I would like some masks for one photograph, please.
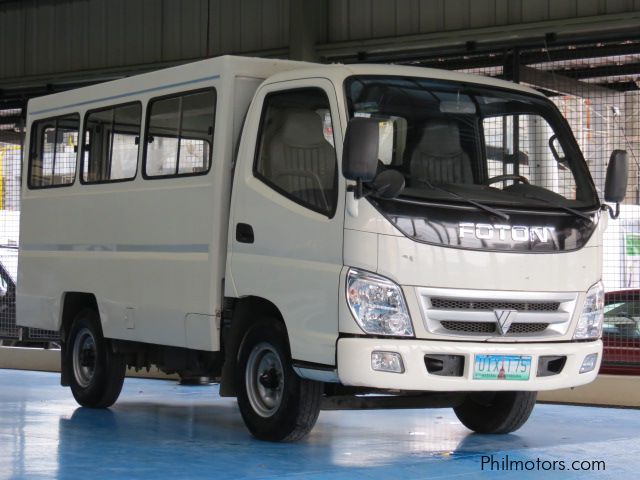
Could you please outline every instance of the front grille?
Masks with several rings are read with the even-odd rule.
[[[550,340],[567,335],[578,297],[576,292],[491,291],[418,287],[417,291],[421,300],[420,305],[426,330],[431,334],[473,338],[484,337],[493,337],[507,341],[515,341],[519,338],[529,339],[533,337],[538,337]],[[505,311],[509,311],[511,325],[506,334],[501,334],[501,330],[497,322],[499,316],[502,320]]]
[[[560,307],[560,302],[534,302],[487,300],[460,300],[442,297],[433,297],[430,299],[432,308],[442,310],[482,310],[491,311],[497,309],[538,312],[556,312]]]
[[[456,321],[442,321],[440,323],[443,328],[447,330],[459,333],[484,334],[492,334],[497,332],[497,324],[490,322],[478,322]],[[514,335],[531,334],[543,332],[548,327],[549,323],[526,323],[513,323],[508,331],[507,335]]]

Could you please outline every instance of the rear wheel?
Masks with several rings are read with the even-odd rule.
[[[454,412],[460,421],[469,429],[481,434],[506,434],[517,430],[526,423],[535,405],[537,392],[480,392],[469,394],[462,404],[454,408]]]
[[[277,322],[259,324],[250,329],[246,335],[241,348],[237,373],[238,402],[241,414],[247,427],[256,438],[269,441],[296,441],[308,434],[318,418],[323,387],[322,383],[299,378],[292,369],[285,336]]]
[[[126,363],[123,356],[112,351],[110,343],[103,336],[98,314],[90,309],[85,309],[78,314],[74,320],[69,334],[66,352],[65,365],[67,369],[70,386],[74,397],[79,404],[85,407],[104,408],[111,406],[117,399],[121,391],[126,371]]]

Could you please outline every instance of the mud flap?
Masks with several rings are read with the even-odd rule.
[[[70,385],[69,380],[69,367],[66,361],[66,351],[67,349],[66,342],[62,342],[61,345],[61,364],[60,362],[61,368],[61,372],[60,385],[67,387]]]

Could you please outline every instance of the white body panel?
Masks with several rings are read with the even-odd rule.
[[[573,252],[547,254],[477,251],[436,246],[416,242],[404,236],[367,202],[360,201],[356,216],[347,211],[345,218],[345,265],[378,273],[401,285],[412,320],[416,339],[399,340],[395,339],[342,338],[338,340],[337,377],[345,385],[407,390],[453,391],[504,390],[527,390],[534,391],[573,387],[593,381],[599,369],[583,374],[577,373],[585,357],[592,353],[598,353],[598,367],[601,360],[602,342],[571,343],[573,332],[580,316],[586,291],[600,279],[602,266],[602,237],[606,222],[601,221],[586,246]],[[474,337],[455,335],[434,329],[422,295],[434,292],[439,296],[491,299],[555,299],[572,300],[566,303],[566,322],[558,327],[553,343],[536,343],[550,339],[535,335],[519,338]],[[567,362],[561,374],[547,377],[537,377],[532,369],[531,379],[525,382],[474,380],[471,366],[475,354],[531,355],[534,367],[540,355],[567,355]],[[459,355],[466,357],[463,377],[446,377],[428,374],[424,361],[424,354]],[[406,370],[403,374],[374,371],[371,366],[371,355],[374,350],[397,352],[401,354]],[[340,310],[340,330],[343,334],[361,335],[365,334],[355,322],[344,297]],[[347,268],[342,273],[343,296]],[[462,319],[464,314],[456,313],[455,319]],[[347,205],[355,201],[347,197]]]
[[[270,74],[302,65],[294,62],[223,57],[32,100],[29,104],[29,126],[34,120],[70,113],[79,113],[82,119],[87,110],[135,100],[145,105],[153,97],[214,86],[218,94],[211,170],[207,175],[166,180],[144,180],[140,174],[142,147],[139,152],[137,177],[131,182],[81,185],[77,167],[74,185],[62,188],[35,190],[23,188],[18,300],[18,316],[20,325],[59,330],[64,292],[88,292],[96,295],[104,332],[107,337],[207,350],[219,350],[219,313],[222,302],[233,151],[240,126],[256,87]],[[145,130],[144,114],[141,131]]]

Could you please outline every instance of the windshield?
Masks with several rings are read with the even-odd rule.
[[[538,209],[571,208],[596,208],[598,204],[597,194],[586,165],[568,126],[551,102],[541,97],[496,88],[419,78],[379,76],[355,76],[347,79],[345,85],[350,117],[361,116],[380,119],[379,169],[396,169],[405,175],[406,187],[400,197],[433,202],[460,203],[465,199],[503,207],[534,207]]]

